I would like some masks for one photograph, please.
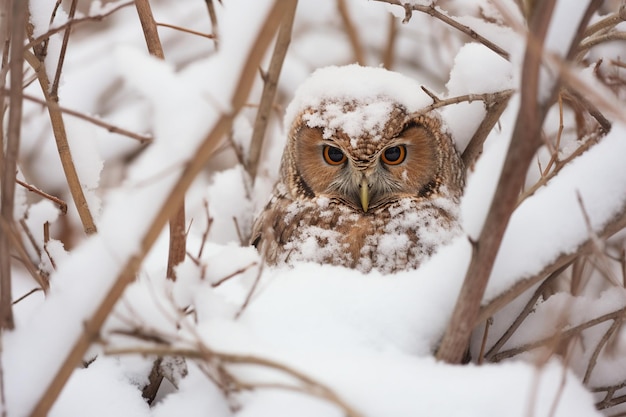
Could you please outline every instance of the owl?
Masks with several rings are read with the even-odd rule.
[[[459,201],[463,192],[465,168],[451,137],[447,132],[438,114],[433,111],[424,114],[419,111],[433,102],[415,81],[398,73],[379,68],[349,65],[341,67],[329,67],[318,70],[299,87],[285,114],[285,125],[289,130],[277,181],[270,198],[253,225],[251,243],[256,246],[266,263],[270,265],[291,265],[298,262],[312,262],[342,266],[368,272],[375,269],[383,273],[392,273],[416,268],[439,248],[461,233],[459,217]]]

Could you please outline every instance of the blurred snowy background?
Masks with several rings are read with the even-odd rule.
[[[67,203],[67,215],[58,202],[17,185],[14,212],[23,250],[14,250],[11,263],[14,330],[2,332],[2,411],[7,417],[33,415],[51,405],[50,416],[387,416],[561,416],[626,415],[626,337],[621,330],[626,311],[626,249],[623,231],[626,208],[626,63],[626,5],[617,1],[557,1],[548,36],[543,90],[548,90],[556,74],[568,80],[542,126],[544,144],[535,157],[496,259],[465,365],[448,365],[433,358],[449,321],[472,254],[472,245],[484,223],[518,116],[529,4],[513,0],[440,0],[433,9],[495,44],[492,49],[418,8],[431,6],[429,1],[412,1],[406,8],[391,1],[341,0],[299,0],[297,4],[291,39],[278,82],[256,176],[250,175],[250,147],[264,82],[257,67],[249,68],[249,55],[274,9],[289,8],[288,2],[255,1],[150,1],[166,62],[150,57],[134,1],[80,1],[76,10],[58,87],[59,105],[80,115],[64,114],[63,121],[77,175],[98,232],[88,238],[68,186],[38,74],[27,58],[18,180]],[[485,143],[481,157],[470,167],[462,209],[465,235],[443,249],[418,270],[387,276],[313,264],[274,270],[262,266],[256,251],[247,244],[253,217],[265,203],[278,172],[285,136],[283,113],[298,86],[319,67],[357,63],[388,68],[415,79],[440,99],[512,90],[516,92]],[[178,189],[195,156],[210,156],[186,191],[186,258],[176,268],[176,281],[167,278],[169,234],[164,230],[145,254],[154,223]],[[31,39],[47,39],[44,67],[50,82],[56,77],[64,31],[48,32],[68,21],[74,1],[30,0]],[[465,100],[439,110],[461,152],[487,114],[482,100]],[[244,73],[254,73],[254,82],[231,126],[207,152],[201,145],[222,119],[240,106],[232,98]],[[575,39],[587,6],[600,3],[580,41]],[[126,287],[115,284],[145,255],[135,279]],[[259,65],[265,72],[272,57],[272,42]],[[578,42],[575,56],[565,58],[570,43]],[[93,319],[106,312],[102,328]],[[111,313],[106,300],[118,301]]]

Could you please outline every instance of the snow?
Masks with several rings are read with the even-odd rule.
[[[435,232],[424,237],[431,242],[450,241],[417,270],[387,275],[375,269],[368,273],[334,266],[297,262],[290,268],[264,268],[256,249],[245,246],[255,212],[265,204],[278,170],[285,134],[297,114],[328,99],[366,102],[359,112],[328,104],[326,113],[311,113],[307,123],[324,128],[326,137],[339,127],[353,139],[380,126],[396,101],[413,113],[434,101],[419,88],[423,83],[441,99],[518,88],[524,42],[487,0],[446,3],[444,12],[506,49],[512,56],[510,63],[483,46],[416,12],[408,25],[398,24],[394,73],[380,67],[388,33],[389,10],[404,18],[403,8],[386,4],[348,0],[348,6],[369,66],[349,65],[354,55],[334,0],[303,0],[299,2],[292,43],[282,73],[259,172],[254,184],[224,144],[187,192],[187,258],[176,268],[177,282],[165,279],[168,233],[164,230],[98,335],[103,343],[93,343],[84,359],[94,360],[86,367],[77,367],[48,415],[63,416],[167,417],[172,415],[233,417],[294,416],[334,417],[347,414],[339,406],[284,370],[288,368],[306,375],[363,416],[599,416],[588,388],[618,383],[624,380],[626,336],[618,331],[600,354],[588,384],[580,383],[594,350],[612,321],[584,330],[565,364],[556,354],[546,362],[545,348],[499,363],[458,366],[437,362],[433,357],[451,316],[472,255],[471,239],[477,239],[490,207],[519,110],[517,92],[487,140],[482,155],[470,170],[460,208],[463,233],[446,236]],[[101,23],[91,22],[73,31],[60,89],[61,104],[137,132],[151,134],[155,140],[148,147],[71,117],[64,117],[75,164],[100,230],[90,239],[76,233],[76,213],[62,217],[53,203],[22,190],[15,210],[43,249],[43,223],[51,223],[52,239],[45,245],[54,265],[22,236],[33,262],[50,275],[50,293],[37,292],[15,305],[17,330],[2,333],[2,367],[6,404],[0,407],[10,417],[28,415],[128,260],[141,251],[143,236],[220,113],[232,110],[232,93],[271,1],[213,2],[218,12],[220,40],[218,51],[212,41],[160,27],[166,62],[148,56],[134,8],[124,8]],[[611,118],[613,130],[520,205],[511,219],[483,301],[487,303],[596,234],[626,205],[625,124],[619,121],[621,103],[595,79],[591,68],[573,72],[577,82],[606,99],[597,106]],[[593,273],[589,287],[576,296],[562,291],[540,302],[503,349],[520,347],[626,306],[624,290]],[[41,106],[25,102],[20,178],[71,203],[45,112]],[[173,365],[177,386],[163,389],[151,407],[140,397],[155,356],[144,352],[154,348],[215,352],[275,362],[284,369],[247,363],[225,363],[187,358],[185,366]],[[587,3],[561,0],[557,6],[546,49],[563,57]],[[439,111],[461,152],[485,114],[482,102],[455,104]],[[203,2],[182,9],[176,2],[153,1],[156,20],[209,32],[210,24]],[[244,112],[236,117],[232,140],[247,154],[261,86],[257,81]],[[421,219],[399,209],[379,247],[391,259],[406,242],[398,227]],[[496,342],[530,296],[527,292],[496,315],[486,348]],[[35,36],[49,30],[52,2],[30,1]],[[14,300],[36,286],[15,262]],[[335,255],[321,252],[314,232],[300,249],[309,258]],[[54,35],[45,64],[52,79],[61,35]],[[577,144],[573,128],[561,150],[564,156]],[[113,4],[92,3],[90,14],[102,13]],[[276,119],[295,92],[295,99],[287,109],[283,127]],[[205,202],[214,221],[203,243],[208,225]],[[119,349],[136,350],[135,354],[109,355]],[[131,332],[145,332],[154,339],[128,336]],[[61,24],[68,17],[61,11],[52,26]],[[26,92],[41,96],[34,83]],[[566,125],[572,127],[575,117],[566,114]],[[329,208],[328,199],[318,199],[319,206]],[[583,206],[590,218],[590,226],[583,220]],[[605,56],[596,49],[590,53],[595,59]],[[253,386],[236,391],[237,382]],[[619,255],[620,240],[610,249]],[[225,381],[223,371],[238,381]]]
[[[583,210],[589,214],[591,230],[598,232],[620,211],[626,202],[626,168],[619,159],[611,156],[626,153],[626,145],[623,140],[626,130],[624,125],[616,123],[609,134],[598,144],[563,169],[560,174],[533,195],[525,200],[514,213],[507,228],[485,297],[488,301],[506,289],[521,277],[529,277],[539,272],[559,255],[571,253],[591,236],[589,228],[584,219]],[[583,207],[577,202],[580,194]]]
[[[383,127],[391,112],[394,102],[404,107],[408,113],[414,112],[426,106],[432,102],[429,96],[420,89],[420,85],[415,80],[397,73],[388,71],[382,68],[364,67],[355,64],[341,67],[332,66],[319,69],[296,90],[295,97],[286,110],[284,125],[291,126],[295,118],[304,111],[325,104],[323,112],[313,112],[305,117],[308,127],[323,127],[323,137],[329,139],[339,127],[351,138],[352,147],[356,147],[356,141],[361,135],[374,133]],[[353,109],[345,109],[345,103],[358,102],[360,107]]]

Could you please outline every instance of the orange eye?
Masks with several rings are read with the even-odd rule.
[[[397,165],[401,163],[405,160],[406,154],[406,148],[404,145],[402,145],[386,148],[381,157],[382,161],[386,164],[391,165]]]
[[[346,156],[339,148],[330,146],[324,146],[323,151],[324,161],[330,165],[339,165],[345,162],[347,158]]]

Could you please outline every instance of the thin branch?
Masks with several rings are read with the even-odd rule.
[[[527,42],[522,71],[522,84],[520,108],[498,185],[491,204],[488,215],[472,254],[472,258],[451,319],[437,353],[437,358],[452,363],[460,363],[479,315],[481,303],[505,229],[516,205],[518,193],[522,188],[530,162],[541,144],[540,131],[550,103],[557,90],[556,85],[552,86],[548,99],[540,104],[537,99],[539,84],[539,69],[542,59],[542,45],[547,32],[555,0],[539,3],[530,24],[529,40],[532,36],[537,36],[537,45],[533,42]]]
[[[39,189],[20,180],[16,178],[16,183],[30,191],[42,197],[51,201],[59,206],[61,213],[65,215],[67,212],[67,203],[57,197],[51,195]]]
[[[245,272],[249,269],[257,265],[257,262],[251,262],[251,263],[244,267],[240,268],[237,270],[227,275],[212,283],[210,285],[214,288],[219,286],[225,282]]]
[[[17,253],[17,258],[21,260],[25,267],[37,283],[42,287],[45,292],[47,292],[49,285],[48,280],[38,273],[29,257],[18,232],[16,229],[15,224],[10,224],[6,222],[4,218],[0,217],[0,232],[5,235],[6,235],[9,243]],[[11,295],[9,293],[9,301]]]
[[[66,53],[68,43],[71,32],[71,28],[69,25],[64,32],[56,70],[55,74],[50,90],[50,96],[54,98],[58,101],[58,91],[61,75]],[[78,0],[72,0],[68,17],[69,21],[73,20],[75,15]]]
[[[398,28],[397,19],[391,14],[389,14],[388,33],[386,45],[384,50],[382,62],[383,67],[390,70],[393,68],[395,59],[395,47],[397,39],[398,32]]]
[[[509,53],[486,38],[482,36],[469,27],[462,24],[452,18],[446,14],[440,11],[438,7],[433,4],[426,5],[403,3],[399,0],[375,0],[377,1],[399,6],[404,8],[406,16],[403,22],[407,23],[411,16],[411,11],[418,11],[429,15],[456,29],[482,44],[507,60],[509,60]]]
[[[482,148],[484,142],[506,108],[513,93],[513,90],[506,90],[498,93],[484,101],[485,107],[487,112],[485,117],[470,140],[462,154],[462,160],[466,169],[474,164],[482,152]]]
[[[551,343],[557,338],[562,342],[566,341],[575,336],[579,335],[582,331],[607,321],[610,320],[616,320],[623,316],[626,312],[626,308],[623,308],[587,321],[555,335],[552,335],[548,337],[507,350],[505,350],[493,356],[493,361],[498,362],[504,359],[512,357],[524,352],[526,352]]]
[[[242,389],[269,388],[294,389],[326,400],[340,407],[347,417],[358,417],[363,416],[340,398],[333,390],[303,373],[282,363],[269,359],[251,355],[244,355],[224,353],[213,351],[204,346],[199,349],[187,349],[156,346],[158,347],[148,347],[117,349],[105,349],[105,355],[124,355],[133,354],[165,356],[179,356],[211,363],[217,361],[224,365],[245,365],[260,366],[279,371],[294,378],[305,386],[301,388],[293,385],[279,384],[246,383],[238,380],[231,375],[232,380]]]
[[[599,32],[608,30],[614,27],[623,21],[626,21],[626,3],[622,2],[622,3],[618,11],[610,14],[597,22],[589,26],[588,27],[583,34],[585,38],[591,36]]]
[[[557,161],[553,170],[543,176],[534,184],[522,193],[519,196],[517,204],[519,206],[524,200],[532,195],[540,188],[545,185],[560,172],[562,168],[566,166],[571,161],[581,155],[588,150],[594,145],[598,143],[598,140],[594,138],[590,138],[581,145],[565,159]]]
[[[621,41],[626,40],[626,32],[622,32],[614,31],[616,32],[611,32],[601,35],[592,37],[587,39],[580,44],[577,51],[579,58],[590,49],[594,47],[603,43],[614,41]]]
[[[431,92],[426,93],[433,99],[434,103],[419,110],[415,115],[419,115],[428,113],[436,109],[450,105],[466,102],[471,103],[475,101],[483,101],[487,107],[500,103],[509,99],[515,90],[505,90],[494,93],[470,94],[452,97],[445,99],[441,99],[437,97]]]
[[[250,289],[244,301],[239,310],[235,315],[235,319],[238,319],[245,310],[249,304],[256,289],[260,281],[262,275],[264,264],[262,264],[259,268],[253,284]]]
[[[183,198],[177,211],[169,220],[169,244],[167,270],[166,275],[168,279],[176,280],[175,267],[179,264],[184,261],[186,253],[186,241],[185,226],[186,222],[185,211],[185,203]],[[162,60],[166,59],[165,58],[156,23],[148,0],[135,0],[136,8],[141,24],[146,44],[150,54]]]
[[[90,235],[96,233],[97,229],[93,217],[91,213],[72,158],[70,147],[68,141],[62,114],[59,108],[58,97],[54,97],[50,95],[49,80],[43,63],[40,58],[27,51],[23,51],[26,59],[35,71],[43,93],[46,100],[46,105],[49,115],[57,148],[69,189],[77,209],[85,234]]]
[[[135,4],[134,0],[132,0],[118,5],[106,12],[98,15],[87,16],[80,18],[69,20],[62,24],[49,30],[36,38],[31,39],[25,46],[24,49],[34,48],[36,46],[49,39],[53,35],[65,30],[71,26],[87,22],[100,21],[123,8]]]
[[[206,163],[222,139],[231,128],[234,118],[243,106],[250,91],[260,62],[281,20],[287,0],[274,1],[268,12],[267,17],[252,45],[231,99],[231,113],[221,115],[187,164],[176,184],[172,187],[159,212],[148,227],[141,242],[140,250],[128,259],[117,278],[94,311],[93,315],[85,321],[83,333],[75,341],[60,365],[57,372],[50,380],[44,393],[31,413],[31,417],[45,417],[72,373],[76,365],[80,363],[85,353],[93,341],[97,340],[101,327],[129,283],[133,281],[144,258],[159,236],[168,219],[178,210],[187,190],[195,178],[206,167]]]
[[[475,325],[482,323],[486,319],[494,315],[498,311],[540,281],[547,275],[570,263],[575,259],[583,255],[590,254],[593,250],[593,244],[589,239],[571,253],[565,253],[560,255],[552,263],[548,265],[540,272],[533,276],[520,280],[506,291],[483,306],[477,319]],[[606,239],[626,227],[626,206],[622,212],[617,215],[604,226],[603,230],[597,233],[600,238]]]
[[[597,362],[597,360],[602,350],[608,342],[611,336],[616,333],[623,323],[623,316],[615,319],[610,327],[601,338],[593,352],[585,372],[583,380],[583,384],[587,385]]]
[[[12,304],[15,305],[22,301],[31,295],[37,292],[42,291],[42,288],[38,287],[36,288],[34,288],[18,298],[15,301],[14,300]]]
[[[111,133],[119,134],[137,140],[142,144],[152,142],[153,140],[152,136],[139,134],[111,124],[100,119],[77,111],[66,108],[59,105],[58,108],[62,113],[73,116],[91,123],[97,126],[105,129]],[[23,94],[23,98],[30,101],[43,105],[48,105],[45,101],[28,94]]]
[[[358,33],[357,29],[352,21],[346,0],[337,0],[337,8],[342,21],[345,32],[351,45],[354,56],[354,62],[355,62],[361,65],[365,65],[365,55],[362,46],[360,42],[361,38]]]
[[[217,16],[213,2],[213,0],[205,0],[211,23],[214,43],[216,50],[217,50],[219,46],[218,29],[218,25]],[[221,4],[221,0],[219,0]]]
[[[28,4],[22,1],[12,1],[11,6],[11,18],[10,85],[8,130],[6,145],[2,160],[2,171],[0,205],[0,215],[7,229],[14,231],[14,200],[16,184],[17,162],[19,150],[21,133],[22,109],[23,101],[21,95],[22,88],[24,56],[22,45],[26,36],[25,32]],[[14,329],[14,323],[11,300],[11,269],[10,256],[11,242],[9,241],[8,230],[4,230],[5,233],[0,234],[0,329]]]
[[[505,332],[491,348],[484,357],[488,360],[491,360],[497,354],[500,349],[510,338],[516,331],[526,318],[532,311],[537,301],[542,295],[547,286],[551,284],[570,264],[566,264],[551,274],[541,284],[535,291],[533,295],[529,300],[513,322]]]
[[[247,170],[253,182],[255,181],[264,140],[269,120],[270,114],[277,90],[278,79],[281,73],[282,67],[291,39],[292,28],[297,4],[297,0],[289,3],[282,19],[268,71],[264,79],[264,85],[261,99],[254,125],[250,146]]]
[[[203,33],[186,28],[178,26],[160,22],[157,22],[156,25],[160,27],[164,27],[176,30],[182,32],[202,37],[210,39],[214,39],[216,37],[212,34],[209,34]]]

